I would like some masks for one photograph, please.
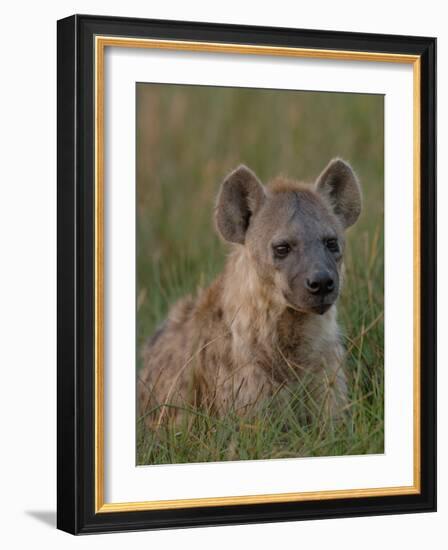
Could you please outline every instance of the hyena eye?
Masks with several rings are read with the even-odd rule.
[[[281,243],[283,244],[276,245],[273,247],[274,253],[277,258],[282,258],[286,257],[289,253],[291,249],[290,245],[286,243]]]
[[[330,250],[332,252],[339,252],[339,247],[338,240],[335,238],[330,238],[325,240],[325,244],[329,251]]]

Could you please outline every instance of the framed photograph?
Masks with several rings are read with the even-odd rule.
[[[58,528],[74,534],[159,528],[232,524],[431,511],[436,509],[436,415],[435,76],[436,42],[434,38],[364,34],[75,15],[58,22]]]

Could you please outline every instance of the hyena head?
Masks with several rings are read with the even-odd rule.
[[[313,186],[279,179],[266,187],[262,185],[254,173],[245,166],[241,166],[227,176],[221,187],[216,208],[216,225],[224,240],[244,246],[248,260],[252,262],[259,278],[270,290],[275,301],[302,312],[324,314],[337,299],[341,285],[342,263],[345,241],[344,231],[356,222],[361,212],[361,193],[358,181],[351,167],[341,159],[334,159],[323,171]]]

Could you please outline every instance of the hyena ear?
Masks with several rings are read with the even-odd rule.
[[[245,240],[246,232],[249,226],[251,217],[261,208],[266,196],[263,186],[256,176],[250,169],[243,165],[241,165],[227,176],[221,186],[217,201],[215,213],[216,225],[220,233],[225,240],[236,243],[244,244]]]
[[[338,217],[342,223],[344,228],[352,226],[357,220],[361,212],[362,204],[362,198],[360,186],[357,177],[349,164],[340,159],[334,159],[328,165],[317,179],[315,186],[316,191],[320,194],[324,196],[329,200],[334,212]]]

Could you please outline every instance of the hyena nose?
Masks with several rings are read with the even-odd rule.
[[[307,289],[311,294],[318,295],[325,295],[333,291],[335,287],[335,284],[333,279],[328,272],[321,271],[314,274],[309,278],[306,279],[305,285]]]

